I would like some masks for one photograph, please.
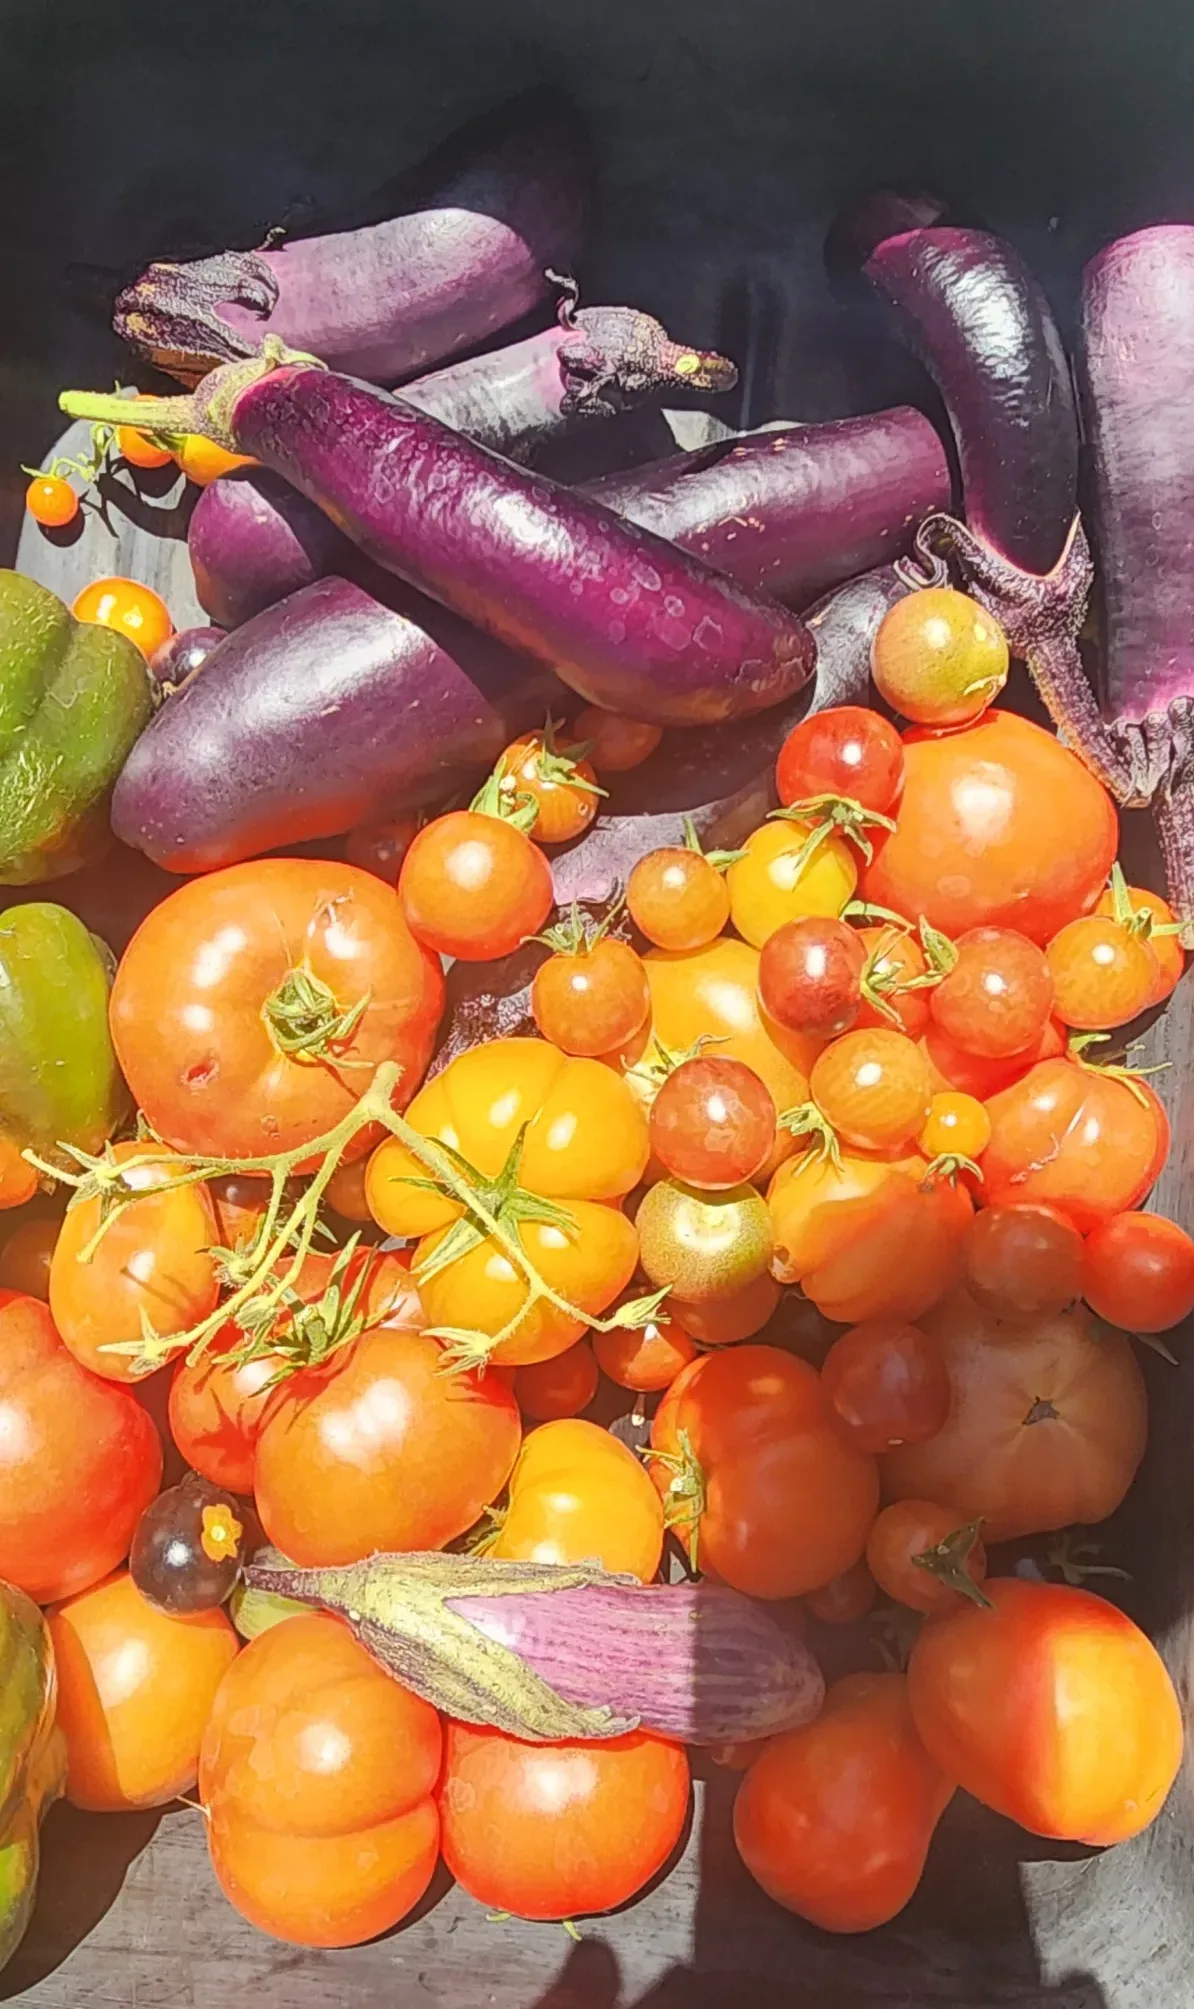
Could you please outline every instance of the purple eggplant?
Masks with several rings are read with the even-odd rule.
[[[1120,801],[1129,800],[1130,782],[1125,762],[1102,723],[1077,648],[1094,574],[1077,507],[1078,420],[1067,358],[1045,295],[1017,252],[1008,242],[985,231],[940,226],[903,228],[868,243],[875,229],[903,218],[876,200],[834,228],[838,243],[854,238],[872,286],[896,308],[901,325],[937,383],[950,417],[960,464],[966,525],[946,515],[928,517],[917,535],[918,549],[927,562],[926,582],[939,578],[942,558],[958,562],[969,588],[1002,624],[1013,652],[1023,657],[1050,712],[1074,748]]]
[[[1100,634],[1096,685],[1104,718],[1130,769],[1132,799],[1153,804],[1173,902],[1189,946],[1194,940],[1194,226],[1178,224],[1147,228],[1106,246],[1085,269],[1082,308],[1081,393],[1090,460],[1092,517],[1099,568]]]
[[[270,606],[329,574],[352,572],[358,563],[354,548],[326,515],[279,476],[265,469],[236,469],[212,483],[199,494],[188,525],[187,540],[197,599],[211,620],[233,630]]]
[[[581,247],[588,187],[587,148],[574,111],[547,92],[533,91],[470,123],[433,154],[416,177],[405,177],[375,195],[359,228],[250,251],[229,251],[188,264],[157,262],[119,296],[112,325],[143,358],[190,384],[219,364],[255,355],[269,334],[336,367],[391,384],[486,340],[532,310],[549,291],[548,269],[568,270]]]
[[[192,397],[143,402],[137,423],[149,432],[197,431],[254,456],[316,502],[370,559],[507,645],[543,663],[585,699],[662,725],[712,723],[765,709],[798,690],[813,669],[815,647],[806,626],[780,606],[751,596],[663,539],[628,524],[591,498],[524,471],[429,416],[352,379],[294,361],[268,343],[269,355],[251,363],[226,366],[203,380]],[[102,418],[127,411],[120,399],[67,392],[60,402],[69,415]]]

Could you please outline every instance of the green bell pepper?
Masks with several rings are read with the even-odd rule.
[[[22,575],[0,569],[0,884],[29,884],[62,876],[103,855],[111,840],[108,822],[108,794],[131,746],[152,715],[151,685],[140,650],[125,635],[94,623],[77,622],[57,595]]]
[[[40,1819],[46,1807],[62,1792],[65,1773],[65,1743],[54,1723],[55,1685],[52,1648],[46,1623],[37,1606],[21,1591],[0,1581],[0,1969],[20,1944],[33,1906],[38,1868]]]
[[[31,902],[0,912],[0,1128],[22,1148],[30,1147],[68,1169],[72,1160],[58,1148],[67,1144],[94,1153],[102,1147],[126,1112],[128,1099],[109,1033],[108,1003],[113,962],[107,949],[69,910],[48,902]]]

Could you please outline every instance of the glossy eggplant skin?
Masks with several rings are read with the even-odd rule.
[[[229,409],[229,436],[322,507],[368,557],[504,644],[543,663],[585,699],[663,725],[707,725],[768,708],[798,690],[813,670],[812,638],[797,617],[742,590],[651,533],[627,524],[589,497],[528,473],[403,402],[336,373],[291,365],[270,370],[237,392]]]
[[[265,609],[326,575],[353,569],[354,548],[324,513],[269,469],[236,469],[210,484],[199,494],[188,525],[187,541],[197,598],[212,622],[233,630]]]

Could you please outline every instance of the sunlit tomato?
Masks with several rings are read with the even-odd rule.
[[[582,710],[573,722],[572,732],[576,741],[589,744],[588,759],[599,774],[628,771],[642,764],[660,743],[663,736],[661,727],[634,720],[622,714],[591,706]]]
[[[697,1190],[670,1178],[651,1186],[640,1204],[635,1217],[642,1271],[655,1287],[673,1289],[679,1299],[701,1305],[734,1297],[767,1271],[772,1253],[771,1222],[765,1202],[755,1187],[744,1185],[714,1192]]]
[[[876,688],[891,707],[915,723],[939,728],[965,726],[988,708],[1006,684],[1009,665],[1008,643],[996,620],[971,597],[946,586],[920,590],[897,602],[883,618],[872,645],[871,666]]]
[[[48,1301],[51,1259],[61,1223],[57,1217],[39,1216],[20,1223],[7,1238],[0,1253],[0,1288]]]
[[[665,1522],[660,1497],[641,1460],[604,1429],[578,1418],[549,1422],[528,1434],[510,1479],[508,1510],[488,1553],[497,1558],[559,1564],[596,1559],[609,1571],[629,1573],[649,1583],[659,1568]]]
[[[1042,945],[1067,921],[1094,906],[1115,856],[1118,820],[1109,796],[1075,756],[1041,728],[1009,712],[997,710],[959,732],[935,735],[913,732],[905,736],[905,785],[894,835],[876,832],[873,863],[863,869],[864,897],[914,918],[922,915],[953,938],[970,927],[990,925],[1015,929]]]
[[[161,1443],[155,1425],[132,1391],[87,1373],[62,1344],[44,1303],[5,1291],[0,1298],[0,1575],[43,1604],[87,1588],[124,1560],[139,1516],[158,1490],[162,1467]]]
[[[115,1215],[88,1260],[81,1260],[99,1231],[103,1218],[101,1197],[85,1198],[65,1214],[51,1260],[49,1304],[60,1335],[83,1365],[111,1380],[134,1381],[148,1371],[134,1356],[107,1351],[110,1344],[141,1344],[145,1319],[162,1339],[201,1323],[217,1306],[220,1284],[212,1249],[217,1239],[214,1210],[202,1184],[168,1187],[172,1169],[169,1163],[130,1168],[127,1184],[143,1195]],[[121,1165],[156,1148],[129,1140],[111,1147],[111,1156]]]
[[[776,1139],[776,1108],[770,1092],[759,1076],[742,1062],[712,1053],[683,1062],[668,1075],[650,1108],[649,1135],[653,1156],[669,1175],[701,1190],[722,1190],[757,1178],[772,1158]]]
[[[304,1370],[277,1389],[257,1439],[254,1486],[257,1507],[269,1539],[297,1564],[311,1566],[358,1561],[373,1552],[439,1548],[469,1529],[500,1491],[517,1456],[520,1434],[518,1408],[512,1392],[495,1374],[445,1374],[439,1343],[414,1331],[382,1326],[368,1331],[336,1353],[325,1367]]]
[[[1144,1081],[1121,1079],[1111,1071],[1079,1066],[1066,1058],[1041,1063],[987,1104],[993,1130],[983,1161],[986,1200],[991,1204],[1040,1200],[1060,1208],[1083,1234],[1113,1214],[1133,1209],[1155,1181],[1169,1148],[1169,1124],[1162,1106]]]
[[[953,1783],[930,1758],[913,1723],[904,1675],[854,1674],[830,1686],[822,1712],[812,1723],[772,1739],[747,1773],[734,1804],[734,1836],[740,1855],[753,1876],[774,1900],[826,1931],[849,1933],[871,1930],[895,1916],[910,1899],[920,1879],[933,1832],[954,1791]]]
[[[964,1158],[973,1162],[980,1158],[990,1138],[990,1119],[983,1103],[974,1097],[956,1091],[937,1092],[931,1097],[926,1122],[917,1140],[917,1148],[930,1158]]]
[[[860,1559],[878,1503],[878,1482],[874,1458],[852,1446],[836,1425],[817,1371],[800,1358],[774,1347],[750,1343],[700,1357],[683,1370],[662,1398],[651,1432],[653,1478],[665,1499],[677,1533],[701,1567],[748,1595],[783,1599],[816,1589]]]
[[[1156,1215],[1128,1211],[1098,1225],[1087,1238],[1083,1251],[1081,1292],[1094,1312],[1111,1323],[1138,1333],[1163,1331],[1183,1321],[1194,1309],[1194,1241],[1176,1222]]]
[[[425,1799],[408,1812],[365,1830],[330,1836],[310,1836],[266,1830],[249,1821],[214,1813],[205,1825],[212,1867],[226,1898],[249,1923],[270,1937],[302,1946],[336,1948],[358,1945],[394,1928],[426,1893],[439,1857],[439,1821],[435,1800]]]
[[[1049,964],[1039,947],[1014,931],[990,926],[965,931],[956,941],[957,962],[930,994],[930,1015],[956,1045],[988,1058],[1002,1058],[1022,1052],[1041,1037],[1053,1003],[1053,985]]]
[[[1066,1050],[1066,1030],[1051,1016],[1036,1044],[1017,1055],[994,1059],[970,1053],[956,1044],[933,1022],[928,1023],[919,1042],[929,1067],[933,1091],[957,1091],[984,1102],[1022,1078],[1038,1062],[1063,1056]]]
[[[514,1367],[552,1358],[575,1343],[592,1319],[605,1311],[634,1274],[639,1242],[631,1222],[613,1205],[572,1199],[567,1203],[568,1227],[533,1220],[516,1225],[518,1242],[544,1282],[578,1310],[576,1318],[542,1298],[528,1305],[529,1284],[502,1249],[489,1238],[432,1272],[436,1255],[450,1230],[439,1230],[423,1238],[416,1251],[415,1272],[422,1301],[431,1326],[478,1336],[471,1349],[476,1359]],[[507,1338],[497,1336],[512,1325]]]
[[[858,873],[854,850],[841,836],[831,835],[810,851],[808,847],[816,826],[810,821],[780,818],[767,822],[744,841],[744,856],[727,869],[726,881],[733,924],[746,941],[759,949],[783,923],[809,915],[838,916],[855,891]]]
[[[783,924],[765,942],[759,960],[759,992],[764,1007],[771,1018],[790,1030],[818,1039],[829,1039],[841,1034],[857,1021],[862,1002],[861,984],[868,953],[861,936],[845,923],[831,917],[811,916]]]
[[[903,1443],[921,1441],[935,1434],[944,1422],[950,1406],[949,1376],[936,1350],[916,1326],[887,1319],[856,1325],[834,1341],[822,1365],[822,1387],[838,1422],[858,1448],[872,1452],[888,1451]]]
[[[964,1281],[973,1299],[996,1318],[1018,1323],[1057,1314],[1082,1296],[1083,1239],[1065,1214],[1045,1204],[989,1205],[976,1215],[966,1240]]]
[[[984,1538],[991,1542],[1105,1519],[1121,1502],[1143,1455],[1147,1426],[1147,1405],[1143,1379],[1128,1340],[1098,1327],[1082,1306],[1017,1328],[1003,1325],[959,1290],[919,1322],[949,1373],[952,1408],[942,1428],[929,1440],[891,1452],[881,1460],[887,1497],[930,1499],[957,1510],[959,1522],[982,1518]]]
[[[134,642],[148,661],[173,632],[173,623],[164,601],[150,588],[130,579],[108,576],[92,583],[81,591],[72,604],[72,612],[77,620],[96,623],[116,630]]]
[[[130,465],[143,470],[155,470],[171,464],[175,457],[171,450],[130,426],[121,426],[116,429],[116,446],[121,457]]]
[[[827,1318],[851,1325],[880,1317],[915,1320],[947,1292],[961,1274],[964,1243],[974,1209],[966,1189],[943,1178],[930,1178],[925,1160],[915,1155],[897,1161],[843,1152],[839,1166],[810,1152],[781,1166],[767,1193],[774,1240],[773,1274],[785,1283],[796,1283]]]
[[[228,1157],[253,1157],[292,1149],[329,1131],[352,1109],[377,1064],[394,1060],[403,1071],[393,1099],[402,1108],[415,1092],[430,1057],[444,999],[442,971],[408,933],[396,893],[369,873],[334,862],[279,857],[240,864],[187,882],[155,908],[137,931],[118,968],[111,1001],[112,1036],[130,1090],[158,1134],[179,1149]],[[350,1158],[367,1150],[371,1138],[363,1130],[348,1149]]]
[[[1049,942],[1047,956],[1055,994],[1055,1014],[1065,1025],[1084,1030],[1106,1030],[1128,1023],[1165,991],[1161,967],[1149,940],[1110,916],[1095,913],[1067,923]]]
[[[205,487],[223,475],[237,468],[259,464],[252,457],[231,452],[202,435],[196,434],[186,436],[174,451],[174,457],[185,476],[197,486]]]
[[[823,1623],[846,1625],[856,1623],[871,1609],[876,1595],[876,1585],[864,1560],[860,1561],[807,1595],[805,1602],[809,1611]]]
[[[697,1356],[698,1349],[678,1319],[661,1312],[643,1328],[621,1328],[593,1335],[593,1351],[601,1371],[620,1386],[639,1392],[654,1392],[668,1387],[685,1365]]]
[[[601,794],[593,767],[576,745],[556,745],[553,731],[526,733],[507,747],[500,759],[500,788],[512,802],[520,796],[530,796],[537,810],[533,831],[536,842],[553,844],[571,841],[587,829],[597,815]]]
[[[963,1599],[978,1603],[973,1591],[985,1581],[987,1556],[975,1523],[959,1525],[956,1510],[928,1501],[905,1499],[885,1507],[878,1515],[868,1538],[866,1560],[877,1585],[896,1601],[924,1614],[951,1610]]]
[[[551,872],[544,854],[513,822],[472,810],[457,810],[436,818],[417,832],[401,865],[398,889],[406,921],[415,937],[430,951],[465,961],[482,961],[507,955],[542,928],[554,904]]]
[[[1185,958],[1177,933],[1161,932],[1173,927],[1175,917],[1172,909],[1164,898],[1148,889],[1128,885],[1124,891],[1136,925],[1147,941],[1158,963],[1158,988],[1150,1003],[1160,1002],[1172,992],[1184,972]],[[1117,911],[1115,891],[1109,887],[1100,896],[1095,913],[1115,916]]]
[[[555,952],[537,969],[531,984],[531,1011],[543,1038],[570,1055],[597,1058],[630,1041],[644,1024],[650,1011],[650,993],[641,959],[630,945],[607,935],[575,952]]]
[[[495,1731],[449,1721],[440,1794],[443,1856],[452,1875],[478,1902],[524,1919],[572,1919],[623,1905],[663,1867],[681,1837],[688,1809],[691,1776],[683,1747],[641,1731],[606,1741],[529,1744]]]
[[[49,1620],[58,1678],[57,1721],[67,1743],[67,1796],[75,1807],[109,1813],[164,1805],[195,1784],[200,1744],[219,1684],[238,1651],[238,1638],[227,1616],[218,1609],[179,1617],[166,1614],[140,1596],[126,1570],[61,1603]]]
[[[421,825],[421,819],[416,813],[354,827],[344,841],[344,855],[348,863],[370,872],[396,888],[403,861]]]
[[[909,1699],[918,1731],[932,1757],[973,1796],[1035,1833],[1107,1847],[1146,1828],[1160,1810],[1176,1775],[1182,1752],[1182,1714],[1168,1674],[1153,1645],[1125,1614],[1085,1589],[1006,1577],[985,1586],[994,1609],[961,1606],[924,1626],[913,1649],[908,1672]]]
[[[37,475],[30,482],[26,491],[25,506],[30,517],[44,528],[62,528],[74,521],[79,512],[80,504],[78,496],[67,480],[56,475]]]
[[[722,871],[696,849],[667,846],[640,859],[632,869],[626,886],[627,909],[636,927],[651,943],[668,952],[679,953],[702,949],[720,935],[730,916],[730,899]]]
[[[240,1494],[252,1493],[257,1435],[282,1365],[282,1356],[268,1353],[237,1366],[226,1357],[241,1336],[237,1332],[226,1347],[213,1346],[192,1365],[180,1360],[175,1369],[169,1397],[169,1424],[175,1444],[189,1466],[216,1485]]]
[[[918,1040],[928,1024],[931,988],[925,981],[929,965],[917,936],[889,924],[865,927],[858,932],[865,958],[861,981],[862,1001],[855,1022],[855,1028],[893,1027]]]
[[[904,755],[899,733],[882,715],[866,707],[845,705],[810,714],[790,731],[777,760],[776,784],[781,803],[788,805],[824,795],[850,799],[871,811],[888,814],[898,798],[903,782]]]
[[[849,1144],[868,1150],[892,1150],[908,1143],[921,1131],[928,1114],[930,1094],[928,1068],[916,1043],[892,1029],[868,1029],[846,1034],[826,1047],[813,1066],[810,1077],[811,1096],[834,1131]]]
[[[38,1187],[37,1171],[23,1158],[21,1146],[12,1138],[0,1132],[0,1211],[22,1205],[35,1195]]]
[[[522,1416],[540,1422],[577,1417],[591,1402],[598,1386],[598,1366],[591,1346],[582,1338],[556,1357],[515,1370],[514,1390]]]

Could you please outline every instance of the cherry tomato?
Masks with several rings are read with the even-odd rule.
[[[0,1296],[0,1481],[0,1575],[43,1604],[85,1589],[122,1562],[142,1511],[158,1491],[163,1451],[154,1423],[131,1390],[87,1373],[61,1343],[46,1305],[6,1290]]]
[[[900,1912],[916,1890],[936,1825],[954,1793],[954,1784],[930,1757],[913,1723],[905,1676],[892,1673],[850,1675],[830,1687],[821,1715],[810,1724],[771,1739],[743,1779],[734,1807],[734,1840],[749,1871],[771,1898],[825,1931],[851,1933],[872,1930]]]
[[[171,450],[130,426],[121,426],[116,429],[116,444],[118,452],[129,465],[144,470],[155,470],[171,464],[175,457]]]
[[[812,821],[780,818],[766,823],[744,840],[744,856],[728,867],[726,881],[733,924],[747,942],[760,950],[773,933],[786,922],[810,915],[837,917],[855,892],[858,874],[854,851],[844,838],[832,834],[810,851],[807,847],[816,827]]]
[[[588,760],[599,774],[623,772],[641,765],[655,750],[663,736],[660,726],[634,720],[622,714],[592,706],[584,709],[577,715],[572,728],[575,739],[589,746]]]
[[[669,1175],[701,1190],[724,1190],[755,1179],[771,1159],[776,1137],[776,1109],[770,1092],[758,1075],[740,1061],[709,1054],[685,1061],[668,1075],[651,1106],[648,1135],[654,1157]]]
[[[620,1386],[639,1392],[655,1392],[668,1387],[683,1367],[696,1357],[698,1350],[687,1333],[674,1316],[666,1316],[661,1312],[643,1328],[616,1328],[607,1333],[595,1333],[591,1342],[600,1370]]]
[[[372,1220],[366,1191],[367,1159],[359,1159],[339,1165],[331,1177],[324,1191],[328,1206],[345,1219],[357,1223],[364,1223]]]
[[[483,1905],[529,1919],[571,1919],[609,1910],[626,1902],[663,1867],[681,1837],[688,1809],[691,1776],[683,1747],[640,1731],[610,1740],[529,1744],[496,1731],[449,1721],[440,1794],[444,1862],[459,1884]]]
[[[974,1097],[953,1090],[932,1094],[927,1120],[917,1140],[917,1148],[931,1159],[941,1157],[974,1161],[980,1158],[989,1140],[991,1132],[990,1119],[983,1103]]]
[[[664,1535],[664,1516],[660,1496],[642,1461],[603,1428],[578,1418],[547,1422],[528,1435],[510,1478],[508,1508],[489,1553],[496,1558],[562,1565],[596,1559],[609,1571],[627,1573],[649,1583],[658,1571]]]
[[[1053,981],[1056,1015],[1065,1025],[1084,1030],[1106,1030],[1128,1023],[1163,993],[1164,981],[1159,963],[1149,940],[1110,916],[1094,914],[1069,922],[1055,935],[1047,947],[1048,965]]]
[[[930,1177],[926,1160],[916,1155],[897,1160],[844,1151],[838,1163],[809,1152],[782,1165],[767,1193],[774,1239],[773,1274],[785,1283],[796,1283],[825,1317],[848,1325],[886,1317],[916,1321],[949,1290],[961,1275],[964,1241],[974,1211],[969,1192],[945,1178]]]
[[[0,1253],[0,1288],[48,1301],[50,1265],[61,1223],[58,1217],[40,1216],[19,1224],[7,1238]]]
[[[857,1020],[862,1002],[861,982],[868,952],[860,935],[840,920],[822,916],[811,916],[781,925],[764,943],[759,962],[759,995],[768,1015],[786,1028],[819,1039],[831,1039],[846,1031]]]
[[[215,1215],[217,1244],[222,1248],[233,1250],[249,1246],[256,1236],[270,1199],[270,1181],[264,1177],[234,1174],[204,1183]]]
[[[593,767],[576,746],[557,747],[552,728],[525,735],[508,745],[498,766],[500,790],[512,800],[528,795],[537,808],[533,834],[539,843],[557,844],[572,841],[591,825],[597,815],[601,794]]]
[[[80,504],[78,496],[67,480],[56,475],[38,475],[31,480],[26,491],[25,508],[32,519],[44,528],[62,528],[74,521],[79,512]]]
[[[86,1198],[66,1212],[51,1259],[49,1294],[51,1313],[65,1343],[83,1365],[109,1380],[136,1381],[150,1370],[134,1356],[107,1350],[115,1343],[136,1344],[142,1341],[144,1319],[163,1340],[203,1321],[218,1303],[220,1287],[213,1248],[216,1238],[215,1212],[202,1184],[168,1187],[172,1167],[168,1162],[129,1169],[126,1184],[142,1195],[115,1216],[88,1260],[81,1260],[103,1222],[101,1197]],[[162,1148],[130,1141],[111,1146],[111,1157],[119,1164]]]
[[[421,825],[421,819],[414,814],[357,826],[348,833],[344,846],[345,859],[350,864],[371,872],[388,884],[396,887],[404,859]]]
[[[845,798],[860,803],[864,809],[880,813],[890,813],[903,784],[904,755],[899,733],[881,714],[867,708],[847,705],[812,713],[795,726],[786,738],[777,762],[776,781],[780,801],[784,806],[822,796]]]
[[[651,1431],[651,1476],[671,1507],[677,1534],[700,1565],[746,1595],[785,1599],[815,1590],[859,1560],[879,1501],[875,1460],[852,1445],[838,1428],[817,1371],[806,1362],[775,1347],[750,1343],[699,1357],[681,1372],[661,1400]]]
[[[866,955],[861,978],[861,1005],[853,1025],[859,1030],[869,1027],[891,1027],[918,1041],[928,1025],[931,988],[923,981],[928,975],[928,964],[922,946],[914,934],[889,925],[863,927],[858,933]]]
[[[1105,883],[1117,846],[1117,818],[1108,794],[1080,762],[1049,733],[1010,712],[994,710],[972,726],[950,734],[905,734],[905,784],[893,834],[875,833],[873,862],[863,868],[862,891],[867,899],[915,919],[922,915],[952,938],[975,926],[1014,928],[1041,946],[1067,921],[1093,907]]]
[[[628,1043],[644,1024],[650,1011],[650,992],[642,961],[629,944],[606,935],[574,952],[555,952],[537,970],[531,984],[531,1010],[542,1037],[570,1055],[596,1058]]]
[[[655,946],[674,953],[699,950],[719,936],[730,917],[730,898],[722,872],[697,850],[671,846],[648,854],[633,866],[626,887],[627,910],[636,927]]]
[[[1170,994],[1182,976],[1185,964],[1185,956],[1176,933],[1161,933],[1160,929],[1173,927],[1175,916],[1166,899],[1148,889],[1127,885],[1123,893],[1133,916],[1133,924],[1151,947],[1158,964],[1158,990],[1149,1003],[1158,1003]],[[1115,889],[1107,888],[1100,897],[1094,912],[1102,915],[1117,916]]]
[[[1017,1083],[993,1097],[988,1105],[993,1131],[983,1161],[986,1198],[991,1205],[1015,1201],[1043,1201],[1060,1208],[1083,1234],[1112,1215],[1134,1208],[1151,1187],[1164,1162],[1169,1142],[1169,1126],[1164,1110],[1147,1083],[1062,1059],[1038,1063]]]
[[[805,1601],[810,1612],[823,1623],[847,1625],[857,1622],[872,1608],[876,1592],[876,1584],[863,1559],[807,1595]]]
[[[956,1045],[989,1058],[1003,1058],[1022,1052],[1038,1040],[1049,1017],[1054,995],[1050,966],[1041,950],[1025,937],[1010,930],[988,927],[966,931],[956,942],[957,962],[930,995],[930,1015]]]
[[[178,1485],[165,1489],[141,1516],[130,1550],[129,1571],[134,1587],[148,1603],[173,1616],[184,1616],[217,1608],[228,1599],[256,1542],[247,1525],[248,1516],[232,1495],[191,1470]]]
[[[949,587],[921,589],[895,604],[883,618],[872,646],[871,666],[876,688],[891,707],[915,723],[941,728],[968,725],[987,709],[1008,680],[1009,654],[1006,638],[995,619],[973,599]]]
[[[958,1525],[957,1511],[928,1501],[904,1499],[882,1509],[868,1536],[866,1561],[877,1585],[896,1601],[924,1614],[953,1610],[961,1601],[982,1602],[973,1592],[985,1580],[987,1565],[986,1553],[975,1524]]]
[[[169,1425],[175,1444],[187,1463],[213,1484],[240,1494],[252,1494],[257,1435],[284,1362],[284,1355],[268,1353],[238,1365],[226,1358],[244,1339],[238,1328],[233,1327],[224,1346],[219,1339],[193,1364],[181,1360],[175,1368],[169,1396]]]
[[[649,1188],[636,1213],[640,1267],[654,1286],[674,1290],[678,1298],[695,1303],[713,1303],[736,1295],[768,1269],[772,1249],[771,1223],[765,1201],[754,1186],[743,1185],[713,1192],[699,1191],[668,1178]]]
[[[871,1452],[887,1451],[905,1442],[922,1442],[940,1430],[950,1407],[949,1377],[935,1349],[916,1326],[888,1319],[865,1322],[842,1334],[832,1345],[822,1366],[822,1387],[838,1422],[858,1448]]]
[[[770,1273],[764,1273],[739,1290],[715,1301],[689,1303],[672,1294],[666,1302],[672,1318],[679,1321],[688,1335],[702,1347],[730,1345],[759,1333],[770,1321],[784,1296],[781,1286]]]
[[[258,465],[253,457],[234,453],[201,435],[187,435],[173,455],[186,478],[198,486],[205,487],[224,474],[241,467]]]
[[[990,1205],[975,1216],[966,1242],[965,1283],[974,1300],[998,1319],[1020,1322],[1058,1314],[1082,1295],[1083,1239],[1065,1214],[1046,1204],[1019,1204]]]
[[[72,612],[76,619],[113,628],[135,643],[147,661],[173,633],[173,623],[164,601],[151,589],[133,580],[119,577],[106,577],[92,583],[83,589],[72,604]]]
[[[927,1066],[917,1045],[903,1033],[879,1028],[848,1033],[827,1047],[814,1063],[810,1078],[811,1096],[834,1131],[848,1143],[869,1150],[888,1150],[910,1142],[923,1127],[929,1112],[930,1090]]]
[[[1066,1029],[1052,1016],[1044,1029],[1038,1042],[1021,1053],[997,1060],[970,1053],[950,1039],[939,1026],[929,1021],[919,1042],[927,1060],[934,1091],[957,1091],[984,1102],[1021,1079],[1037,1062],[1064,1056],[1067,1044]]]
[[[1118,1609],[1082,1588],[1005,1577],[988,1583],[989,1610],[966,1604],[934,1619],[920,1631],[908,1669],[908,1697],[918,1731],[931,1757],[976,1798],[1034,1833],[1103,1847],[1140,1832],[1161,1811],[1183,1752],[1181,1711],[1166,1668],[1148,1638]]]
[[[598,1386],[598,1367],[591,1345],[582,1339],[551,1359],[515,1369],[514,1390],[522,1416],[541,1422],[577,1417],[591,1402]]]
[[[403,861],[397,888],[411,933],[429,950],[464,961],[482,961],[505,956],[542,928],[554,901],[551,872],[544,854],[512,822],[471,810],[456,810],[433,820],[417,833]]]
[[[1093,1311],[1114,1325],[1139,1333],[1160,1332],[1183,1321],[1194,1309],[1194,1243],[1184,1229],[1165,1217],[1128,1211],[1103,1222],[1094,1228],[1084,1244],[1081,1292]]]
[[[73,1805],[89,1811],[112,1812],[165,1805],[195,1784],[200,1744],[221,1680],[237,1654],[239,1640],[228,1618],[218,1609],[179,1617],[162,1612],[141,1596],[125,1570],[63,1602],[49,1618],[58,1679],[57,1723],[67,1743],[67,1797]]]

